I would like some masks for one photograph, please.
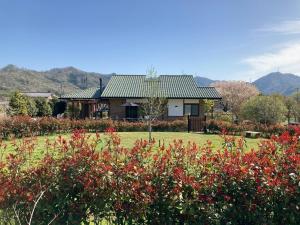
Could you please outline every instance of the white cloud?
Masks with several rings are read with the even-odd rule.
[[[249,57],[241,61],[250,67],[249,71],[244,75],[254,78],[253,75],[256,77],[259,76],[265,75],[265,74],[279,70],[280,72],[284,72],[293,73],[300,75],[300,42],[286,44],[285,46],[278,50],[273,52],[261,54]]]
[[[268,26],[263,27],[259,29],[258,30],[258,31],[265,32],[275,33],[284,34],[300,34],[300,20],[289,20],[281,22],[281,23]]]
[[[248,70],[244,71],[238,74],[242,75],[244,80],[253,80],[258,78],[268,73],[278,71],[286,73],[292,73],[300,75],[300,39],[296,40],[292,42],[286,41],[282,43],[273,44],[272,50],[255,55],[247,57],[241,61],[243,64],[248,66]],[[298,39],[300,32],[300,19],[296,19],[294,20],[286,20],[276,24],[265,26],[255,30],[262,33],[274,35],[274,34],[283,35],[295,35]]]

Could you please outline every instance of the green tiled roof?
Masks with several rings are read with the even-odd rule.
[[[99,99],[101,96],[100,88],[96,87],[92,88],[89,88],[84,90],[80,90],[69,94],[64,95],[59,98],[64,99]]]
[[[162,75],[156,78],[148,78],[144,75],[115,75],[111,77],[111,78],[101,96],[103,98],[143,98],[153,96],[168,98],[191,98],[199,99],[203,98],[212,99],[220,99],[221,97],[214,87],[198,87],[196,83],[191,75]]]

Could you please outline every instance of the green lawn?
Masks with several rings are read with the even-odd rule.
[[[151,137],[155,138],[157,147],[159,143],[167,145],[176,139],[181,139],[185,143],[189,142],[187,141],[194,142],[200,146],[204,144],[209,140],[213,142],[213,148],[216,150],[221,148],[223,142],[222,138],[218,135],[204,134],[193,133],[179,132],[153,132]],[[136,140],[141,139],[148,139],[148,132],[119,132],[121,139],[121,145],[129,148],[133,146]],[[37,144],[35,148],[40,153],[33,158],[40,158],[45,152],[45,140],[48,139],[52,141],[56,139],[58,135],[51,135],[49,136],[43,136],[37,137]],[[247,151],[253,148],[256,149],[258,144],[261,139],[246,139]],[[13,147],[11,141],[5,141],[8,147],[4,155],[12,151],[16,147]],[[62,136],[69,139],[70,133]],[[17,143],[22,142],[20,138]],[[93,135],[95,134],[90,134]],[[103,135],[105,134],[100,134]]]
[[[157,146],[159,142],[160,139],[161,144],[163,143],[167,144],[171,143],[175,139],[180,139],[184,141],[184,143],[187,143],[188,141],[193,142],[200,146],[206,143],[208,139],[209,140],[212,141],[214,149],[217,149],[222,146],[223,141],[221,137],[219,135],[205,134],[194,133],[180,132],[154,132],[153,131],[152,136],[156,141]],[[146,132],[120,132],[121,142],[122,145],[127,147],[131,147],[137,139],[148,139],[148,133]],[[247,138],[246,140],[247,146],[247,150],[250,150],[252,148],[256,148],[261,139],[251,139]]]

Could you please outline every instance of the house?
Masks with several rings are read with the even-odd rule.
[[[128,105],[124,107],[121,106],[127,103],[133,103],[137,105],[142,104],[145,98],[153,96],[165,98],[167,99],[167,105],[165,114],[162,118],[167,119],[177,119],[188,115],[196,117],[200,117],[204,116],[204,99],[220,99],[221,97],[214,87],[198,87],[196,83],[191,75],[162,75],[156,78],[148,78],[144,75],[120,75],[118,76],[113,76],[108,83],[101,96],[102,99],[106,99],[108,101],[110,117],[114,119],[133,117],[137,118],[140,117],[139,112],[139,106],[132,106]]]
[[[105,88],[103,88],[101,78],[99,87],[95,88],[91,88],[62,96],[61,98],[67,101],[74,106],[80,108],[80,117],[94,117],[96,113],[104,109],[108,111],[109,116],[113,119],[137,119],[143,116],[140,109],[142,104],[149,97],[158,97],[165,98],[167,101],[165,114],[161,117],[164,119],[178,119],[188,115],[192,117],[204,117],[204,100],[209,99],[216,100],[221,99],[221,97],[214,87],[198,87],[196,83],[191,75],[161,75],[155,78],[149,78],[144,75],[113,75]]]
[[[72,117],[77,117],[76,114],[75,109],[79,109],[78,116],[80,118],[91,118],[96,117],[98,112],[101,112],[105,103],[103,104],[101,100],[101,94],[103,90],[102,84],[102,80],[100,77],[100,83],[99,87],[88,88],[88,89],[77,91],[73,93],[67,94],[64,95],[60,97],[61,100],[65,100],[67,102],[68,106],[72,108],[73,112],[72,113]]]

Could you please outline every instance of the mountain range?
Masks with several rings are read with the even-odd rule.
[[[44,71],[37,71],[24,68],[20,68],[14,65],[8,65],[1,69],[0,70],[0,96],[7,96],[14,90],[37,92],[52,92],[58,95],[71,92],[73,91],[90,87],[94,87],[99,84],[99,79],[101,77],[105,86],[113,74],[105,74],[90,72],[86,72],[73,67],[57,68]],[[300,86],[300,76],[292,74],[286,74],[278,72],[275,73],[271,73],[260,78],[252,83],[264,94],[279,93],[286,95],[289,95],[296,91]],[[215,80],[198,76],[193,77],[199,86],[208,86],[215,82]]]
[[[257,88],[261,93],[269,95],[269,94],[273,94],[277,93],[285,95],[290,95],[294,93],[299,89],[300,89],[300,76],[295,75],[290,73],[286,73],[274,72],[261,77],[253,82],[252,82]],[[195,79],[199,86],[205,86],[213,84],[217,80],[213,80],[203,77],[197,77],[193,78]]]
[[[295,75],[290,73],[286,73],[274,72],[260,78],[253,82],[256,87],[263,93],[266,94],[279,93],[285,95],[290,95],[296,92],[300,87],[300,76]]]
[[[15,90],[31,92],[50,92],[54,93],[58,95],[71,92],[80,89],[88,88],[89,87],[93,87],[99,83],[99,78],[102,78],[104,86],[109,81],[111,74],[103,74],[91,72],[87,72],[74,68],[74,67],[56,68],[45,71],[38,71],[21,68],[17,67],[13,65],[8,65],[0,70],[0,95],[4,96]]]

